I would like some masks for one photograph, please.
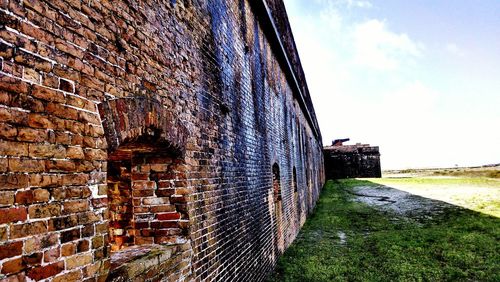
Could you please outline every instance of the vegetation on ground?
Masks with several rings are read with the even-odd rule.
[[[276,271],[270,278],[270,281],[500,281],[500,223],[498,218],[452,205],[445,205],[445,212],[430,216],[424,220],[416,220],[387,210],[377,209],[355,200],[354,187],[379,185],[369,181],[351,179],[338,181],[328,181],[313,213],[306,222],[296,240],[279,260]]]
[[[464,167],[442,168],[416,169],[392,170],[387,170],[382,173],[385,175],[399,175],[404,174],[416,176],[442,176],[465,177],[470,177],[493,178],[500,179],[500,164],[493,164],[491,165],[482,166],[474,167]]]

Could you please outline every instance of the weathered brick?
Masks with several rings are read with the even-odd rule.
[[[30,205],[28,209],[28,214],[29,212],[30,219],[37,218],[44,218],[57,216],[61,214],[61,208],[60,204],[52,203],[54,204],[46,204]]]
[[[9,124],[4,123],[0,123],[0,138],[5,139],[16,139],[14,138],[18,135],[17,128]]]
[[[45,6],[39,1],[29,0],[24,3],[25,7],[26,7],[35,11],[41,14],[43,14],[46,10]]]
[[[174,213],[163,213],[157,214],[157,219],[160,220],[176,220],[180,219],[180,214],[178,213],[172,212]]]
[[[8,159],[6,158],[0,158],[0,173],[4,173],[8,171]]]
[[[35,128],[50,129],[54,129],[55,127],[54,123],[50,120],[48,118],[46,115],[32,113],[28,115],[28,121],[27,119],[28,126]]]
[[[75,228],[77,229],[72,229],[61,233],[61,243],[64,243],[77,240],[81,238],[81,233],[80,228]]]
[[[2,269],[1,273],[7,275],[20,272],[24,270],[26,268],[26,264],[24,263],[23,258],[17,258],[15,259],[9,260],[3,263],[2,265]]]
[[[0,226],[0,242],[3,242],[7,240],[8,238],[8,233],[7,226]]]
[[[87,224],[81,229],[82,237],[91,237],[95,235],[95,229],[93,224]]]
[[[27,190],[25,191],[17,191],[17,193],[15,195],[15,201],[16,203],[21,205],[30,204],[34,202],[33,190]]]
[[[76,165],[74,161],[70,160],[48,160],[45,162],[45,166],[47,170],[52,172],[57,171],[65,171],[69,172],[77,170],[76,169]]]
[[[0,140],[0,155],[7,156],[19,157],[28,155],[28,144],[19,142],[15,142]]]
[[[23,128],[18,128],[17,140],[21,141],[30,142],[41,142],[46,141],[48,137],[47,132],[47,131],[43,129]]]
[[[64,264],[63,260],[58,262],[54,263],[43,266],[33,267],[35,268],[30,268],[27,272],[27,276],[32,279],[37,280],[41,280],[49,277],[54,276],[64,270]]]
[[[30,144],[29,145],[29,156],[31,157],[42,158],[65,158],[66,156],[66,150],[64,146],[53,144],[36,143],[32,143]]]
[[[0,57],[5,58],[3,59],[8,60],[12,58],[14,53],[14,48],[2,42],[0,42]]]
[[[71,272],[70,272],[54,277],[54,279],[52,279],[52,282],[57,282],[76,281],[81,281],[82,271],[80,270],[76,270]],[[88,276],[86,277],[90,277],[92,276]]]
[[[41,77],[40,73],[35,70],[34,69],[25,67],[23,73],[23,79],[26,80],[27,80],[33,83],[40,83],[41,79]]]
[[[8,190],[24,188],[28,187],[28,176],[25,174],[0,174],[0,190]]]
[[[104,150],[98,149],[86,148],[85,150],[84,148],[85,159],[88,160],[106,160],[107,158],[107,154]]]
[[[76,252],[76,247],[75,243],[68,243],[61,246],[61,256],[65,257],[68,256],[74,255]]]
[[[24,246],[24,252],[26,253],[30,253],[40,251],[45,248],[47,248],[56,245],[59,241],[59,235],[56,233],[52,233],[50,234],[45,234],[33,236],[26,239]]]
[[[47,104],[46,108],[46,112],[60,118],[67,119],[77,120],[78,118],[78,112],[76,109],[70,108],[58,103],[51,102]]]
[[[89,175],[87,174],[70,174],[68,175],[63,175],[61,179],[61,184],[64,185],[86,185],[89,180]]]
[[[65,216],[53,218],[49,219],[49,223],[48,221],[49,227],[49,231],[60,230],[66,229],[78,225],[79,223],[78,217],[75,215],[71,215],[69,216]]]
[[[60,144],[64,144],[67,145],[71,144],[71,135],[70,133],[62,132],[56,132],[55,135],[55,141]]]
[[[35,202],[45,202],[49,201],[50,197],[50,194],[48,190],[44,189],[34,189],[33,192],[33,198]]]
[[[36,174],[33,174],[29,175],[29,180],[30,186],[35,187],[49,187],[56,186],[63,183],[62,182],[61,175],[56,175],[58,174],[52,175]]]
[[[90,248],[90,243],[89,241],[84,239],[84,240],[79,241],[77,244],[77,251],[78,253],[87,252]]]
[[[43,255],[43,261],[46,263],[48,263],[56,261],[60,256],[60,247],[56,247],[45,251]]]
[[[13,225],[11,227],[10,233],[10,237],[14,239],[16,238],[20,238],[27,237],[27,236],[39,234],[47,232],[47,223],[42,221],[38,221],[36,222],[28,223]]]
[[[0,90],[3,90],[17,94],[27,94],[30,88],[29,84],[19,79],[3,75],[0,75]]]
[[[27,219],[27,215],[26,208],[24,207],[20,207],[16,208],[4,208],[0,209],[0,224],[7,223],[14,223],[18,221],[23,221]]]
[[[81,224],[86,224],[98,222],[103,220],[103,217],[101,217],[99,212],[93,211],[88,211],[90,212],[80,213],[79,215],[79,219]]]
[[[11,103],[11,98],[12,94],[2,90],[0,92],[0,104],[5,105],[10,105]],[[0,57],[0,70],[2,70],[3,61]]]
[[[87,254],[83,254],[70,257],[69,256],[66,260],[66,268],[69,269],[74,269],[74,268],[90,264],[92,262],[93,258],[92,254],[88,253]]]
[[[87,211],[89,208],[89,201],[87,200],[81,200],[77,201],[68,201],[63,203],[63,209],[65,214],[72,213]]]
[[[92,239],[92,248],[95,249],[100,248],[104,246],[104,240],[102,236],[97,236],[93,238]]]
[[[59,78],[55,75],[51,73],[45,73],[43,74],[42,75],[42,82],[43,86],[49,87],[52,88],[58,88],[59,86]]]
[[[42,262],[43,257],[43,253],[41,252],[37,252],[39,253],[33,253],[28,255],[24,255],[22,258],[25,264],[28,265],[40,265]]]
[[[43,160],[27,159],[9,159],[9,171],[12,172],[43,172],[45,169],[45,164]]]
[[[13,191],[0,191],[0,207],[3,207],[13,205],[15,201],[15,192]]]
[[[49,72],[52,70],[52,63],[38,56],[36,56],[27,52],[23,50],[18,50],[14,58],[14,61],[22,65],[33,68],[40,71]],[[27,27],[25,30],[29,29],[36,32],[37,28],[30,27],[32,28]],[[37,35],[35,34],[34,34],[31,32],[33,35]]]
[[[22,241],[18,241],[16,242],[9,242],[0,246],[0,260],[2,260],[6,258],[17,256],[22,254],[23,248],[23,243]]]
[[[86,277],[94,277],[98,272],[101,266],[100,263],[94,263],[90,265],[89,265],[84,268],[83,269],[83,275]]]

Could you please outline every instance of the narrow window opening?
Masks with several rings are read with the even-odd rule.
[[[296,209],[296,219],[299,223],[300,221],[301,210],[298,196],[298,191],[297,178],[296,169],[294,165],[293,170],[293,177],[292,181],[293,193],[294,201]]]
[[[278,253],[282,253],[284,249],[284,239],[282,227],[282,205],[281,186],[280,171],[278,163],[274,163],[272,167],[273,177],[273,182],[274,208],[276,220],[277,238],[277,243]]]

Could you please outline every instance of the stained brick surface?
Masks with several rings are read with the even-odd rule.
[[[154,253],[159,259],[144,272],[127,271],[128,278],[140,281],[174,280],[261,281],[272,271],[277,258],[294,239],[316,201],[324,180],[321,137],[303,73],[281,0],[209,0],[146,1],[60,0],[0,0],[0,280],[104,281],[116,269],[110,258],[135,246],[165,245],[169,248]],[[268,13],[275,22],[278,33],[268,24]],[[261,9],[266,2],[269,10]]]

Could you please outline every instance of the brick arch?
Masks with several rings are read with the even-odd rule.
[[[107,184],[108,238],[108,246],[110,261],[109,274],[106,281],[119,281],[144,280],[143,275],[151,263],[165,266],[163,274],[167,277],[174,273],[177,267],[174,261],[186,258],[188,270],[191,266],[192,251],[189,232],[190,228],[188,206],[191,191],[186,182],[187,167],[184,159],[185,145],[188,134],[187,128],[166,109],[158,100],[145,97],[133,97],[108,100],[98,105],[108,147],[106,179]],[[135,268],[136,272],[129,272]]]
[[[136,147],[144,144],[143,150],[148,150],[148,144],[156,144],[155,150],[161,149],[167,151],[173,152],[183,157],[185,150],[185,146],[188,135],[188,128],[157,100],[148,97],[136,96],[133,97],[121,98],[108,100],[99,104],[98,107],[108,146],[108,152],[114,152],[118,147],[122,148],[132,143]]]

